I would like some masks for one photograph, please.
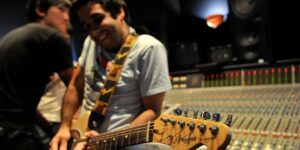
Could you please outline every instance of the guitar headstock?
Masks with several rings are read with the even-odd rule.
[[[209,150],[214,150],[225,149],[230,142],[231,138],[231,133],[229,129],[228,125],[224,124],[225,123],[217,122],[212,120],[198,119],[185,117],[181,116],[162,114],[159,118],[154,121],[153,129],[152,142],[163,143],[169,145],[174,149],[182,150],[195,149],[204,144]]]

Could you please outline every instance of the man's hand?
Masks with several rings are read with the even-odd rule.
[[[51,139],[50,146],[50,150],[67,150],[68,142],[71,137],[70,129],[67,127],[61,127],[56,134],[52,140]]]
[[[85,132],[84,137],[87,138],[87,139],[92,137],[95,136],[99,135],[100,134],[96,131],[94,130],[90,130],[92,131]],[[84,150],[86,148],[86,144],[88,143],[84,142],[79,142],[81,143],[77,143],[75,146],[74,150]]]

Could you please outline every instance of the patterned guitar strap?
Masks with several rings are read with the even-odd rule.
[[[104,85],[100,91],[100,95],[93,108],[89,117],[88,126],[88,128],[92,130],[96,130],[100,128],[100,126],[103,122],[106,114],[107,112],[109,102],[116,89],[116,87],[117,83],[122,71],[124,63],[132,47],[135,43],[137,39],[138,35],[134,34],[129,34],[126,38],[125,42],[120,49],[117,54],[111,68],[110,68],[105,82]]]

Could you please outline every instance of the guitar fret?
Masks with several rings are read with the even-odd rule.
[[[88,141],[88,146],[95,149],[118,149],[118,148],[130,145],[136,144],[143,143],[147,142],[148,134],[148,125],[146,124],[147,125],[142,125],[137,127],[125,129],[113,132],[105,133],[103,133],[96,137],[92,138]]]
[[[117,150],[118,146],[118,136],[117,138],[113,138],[113,144],[114,142],[113,146],[114,148],[112,149]]]
[[[139,132],[137,132],[137,139],[136,143],[139,143]]]
[[[103,140],[104,146],[103,144],[103,149],[107,149],[106,146],[107,146],[106,142],[107,144],[106,140]]]
[[[131,143],[131,136],[129,132],[128,137],[128,145],[132,144]]]
[[[102,149],[102,143],[103,142],[99,141],[98,148],[101,149]]]
[[[109,149],[111,149],[112,145],[112,139],[109,139]]]
[[[118,135],[117,139],[117,143],[118,147],[122,147],[123,145],[123,135]]]
[[[124,141],[128,143],[126,144],[125,142],[124,145],[125,146],[130,144],[129,139],[129,135],[127,133],[125,136],[125,140],[127,141]]]
[[[102,141],[101,148],[99,149],[105,149],[105,142]]]
[[[123,141],[124,137],[122,136],[120,136],[121,140],[121,147],[123,147]]]

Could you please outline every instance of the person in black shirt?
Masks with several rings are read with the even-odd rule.
[[[40,150],[49,148],[45,145],[43,145],[41,139],[38,139],[38,127],[36,121],[36,114],[37,106],[51,75],[56,71],[67,86],[71,80],[72,74],[74,71],[71,56],[70,46],[62,33],[66,33],[66,26],[69,22],[69,10],[70,4],[68,0],[32,0],[29,4],[28,13],[29,19],[29,23],[10,32],[1,39],[0,44],[0,141],[1,149],[12,149],[16,150],[21,149]]]

